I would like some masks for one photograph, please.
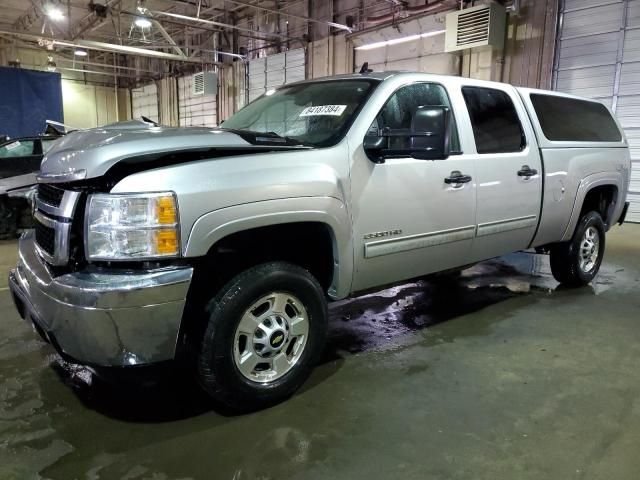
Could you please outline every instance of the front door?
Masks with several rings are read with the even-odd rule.
[[[543,167],[532,129],[521,101],[514,89],[508,86],[493,88],[462,86],[462,92],[469,114],[477,151],[475,174],[477,190],[477,236],[473,243],[471,261],[478,261],[528,248],[534,236],[538,224],[541,205]]]
[[[460,152],[457,129],[454,122],[452,140],[452,154],[447,160],[418,160],[411,157],[388,159],[383,164],[376,164],[369,159],[360,145],[355,151],[352,161],[352,212],[354,236],[354,291],[415,277],[468,263],[469,253],[475,231],[475,193],[471,179],[475,176],[473,155],[467,155]],[[451,106],[445,87],[439,84],[421,82],[403,86],[393,93],[375,119],[372,128],[410,129],[413,114],[419,106]],[[445,179],[455,176],[456,172],[469,177],[467,182],[446,183]]]

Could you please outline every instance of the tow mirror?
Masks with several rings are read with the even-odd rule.
[[[386,158],[396,158],[410,156],[417,159],[430,160],[444,159],[448,158],[450,151],[450,133],[451,129],[450,108],[443,106],[421,106],[416,109],[412,117],[410,129],[396,129],[384,128],[372,133],[367,134],[364,139],[363,147],[369,158],[376,163],[383,163]]]

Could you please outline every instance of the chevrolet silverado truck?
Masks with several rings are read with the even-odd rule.
[[[303,383],[322,354],[327,327],[327,302],[437,272],[458,269],[497,256],[530,248],[550,255],[551,271],[558,281],[571,286],[585,285],[595,277],[602,261],[607,229],[624,220],[630,171],[630,154],[623,131],[608,108],[599,102],[553,92],[469,79],[417,73],[384,72],[346,75],[301,82],[270,90],[216,128],[170,128],[136,120],[68,134],[45,155],[38,178],[36,229],[21,236],[18,267],[10,273],[10,287],[18,310],[63,357],[99,372],[177,361],[189,364],[204,389],[218,402],[239,410],[260,408],[287,398]]]

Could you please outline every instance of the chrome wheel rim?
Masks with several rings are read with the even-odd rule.
[[[309,328],[308,313],[300,300],[291,294],[283,292],[274,292],[264,296],[251,305],[243,314],[235,331],[233,354],[236,367],[245,378],[258,383],[268,383],[280,378],[289,372],[301,358],[307,343]]]
[[[585,273],[590,273],[595,267],[597,262],[599,251],[600,236],[598,231],[595,227],[591,226],[586,229],[583,235],[580,245],[579,262],[580,269]]]

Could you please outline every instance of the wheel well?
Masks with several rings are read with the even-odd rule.
[[[603,185],[595,187],[588,192],[585,197],[580,214],[580,218],[586,213],[590,211],[595,211],[600,214],[605,224],[608,228],[611,222],[611,218],[615,209],[618,192],[617,187],[613,185]]]
[[[334,241],[332,231],[328,225],[318,222],[296,222],[256,228],[231,234],[221,239],[210,248],[207,254],[193,262],[194,272],[185,308],[178,347],[177,358],[193,361],[193,354],[197,349],[206,324],[206,305],[226,283],[239,273],[253,266],[270,261],[287,261],[307,269],[318,281],[325,291],[329,289],[332,282],[334,270]]]
[[[237,274],[255,265],[270,261],[287,261],[307,269],[318,281],[324,289],[328,290],[332,282],[334,267],[333,239],[329,225],[317,222],[295,222],[256,228],[238,232],[223,238],[212,246],[195,270],[202,270],[210,281],[212,272],[215,272],[217,288],[222,286]],[[211,283],[208,281],[208,290]]]

